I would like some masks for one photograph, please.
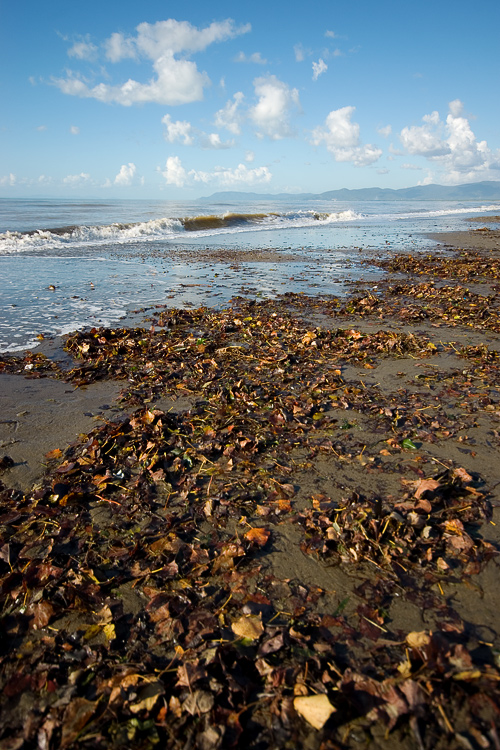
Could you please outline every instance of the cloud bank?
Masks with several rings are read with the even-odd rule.
[[[65,78],[55,78],[51,81],[65,94],[85,98],[93,98],[106,103],[113,103],[128,106],[153,102],[165,105],[177,105],[202,100],[204,88],[211,83],[207,73],[199,71],[195,62],[185,57],[204,50],[211,44],[227,40],[250,31],[250,25],[238,26],[230,19],[199,29],[187,22],[170,19],[153,24],[140,23],[135,36],[128,36],[115,32],[104,43],[105,57],[112,63],[117,63],[125,59],[133,59],[139,63],[145,60],[152,64],[153,75],[147,83],[130,78],[125,82],[117,85],[102,83],[92,86],[75,73]],[[93,54],[96,48],[87,42],[75,43],[69,51],[70,56],[82,59],[88,56],[90,50]]]

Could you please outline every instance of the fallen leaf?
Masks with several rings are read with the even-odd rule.
[[[408,645],[412,648],[423,648],[429,645],[431,641],[431,637],[429,633],[425,631],[411,631],[406,637],[406,641]]]
[[[438,481],[431,478],[432,479],[422,479],[417,482],[416,487],[414,493],[414,497],[418,499],[427,491],[433,492],[439,488],[440,484]]]
[[[325,694],[317,694],[319,695],[299,696],[294,699],[293,704],[296,711],[312,726],[316,729],[321,729],[328,720],[331,715],[337,710],[330,702],[328,698]]]
[[[192,715],[200,714],[209,712],[212,708],[214,704],[214,698],[212,694],[206,691],[200,690],[196,690],[191,694],[190,694],[183,704],[183,708],[187,710]]]
[[[248,541],[255,545],[263,547],[267,542],[270,536],[270,531],[264,528],[260,528],[256,527],[251,529],[245,533],[244,537]]]
[[[260,617],[253,615],[243,616],[231,624],[232,631],[239,637],[246,638],[250,640],[255,640],[259,638],[264,631],[264,628]]]
[[[66,747],[71,744],[77,739],[78,735],[94,714],[98,701],[93,702],[86,699],[77,697],[65,709],[62,721],[61,747]]]
[[[154,682],[147,685],[141,689],[138,695],[138,700],[129,706],[131,713],[137,713],[143,710],[151,711],[160,696],[165,692],[162,683],[158,682]]]

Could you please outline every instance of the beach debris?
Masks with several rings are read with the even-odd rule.
[[[312,726],[317,730],[322,729],[324,725],[336,710],[325,694],[316,694],[318,695],[299,696],[295,698],[293,704],[296,711]]]
[[[393,359],[431,364],[439,349],[425,336],[393,330],[363,330],[360,321],[392,308],[412,320],[434,290],[414,283],[412,309],[403,295],[358,294],[346,302],[292,295],[276,300],[234,300],[228,310],[160,309],[145,328],[97,328],[67,336],[67,349],[76,359],[69,373],[33,352],[0,358],[0,371],[58,376],[77,386],[108,378],[121,379],[129,416],[104,422],[71,445],[48,453],[45,480],[26,494],[0,485],[0,586],[2,609],[0,742],[6,746],[127,747],[235,747],[240,746],[351,747],[349,736],[370,740],[392,731],[394,744],[414,739],[419,748],[445,750],[457,736],[474,745],[490,741],[500,713],[500,671],[494,642],[477,638],[456,611],[452,592],[460,585],[477,588],[476,577],[499,550],[480,529],[493,520],[490,490],[467,452],[459,462],[436,452],[447,440],[465,450],[479,414],[495,416],[499,363],[495,351],[487,346],[458,349],[461,367],[453,372],[420,367],[411,389],[396,378],[393,390],[381,388],[372,370]],[[402,627],[397,608],[425,614],[426,622]],[[311,312],[336,316],[331,331],[310,323]],[[472,296],[454,313],[472,322]],[[170,411],[157,407],[165,397],[188,406]],[[390,491],[362,479],[391,477]],[[433,319],[444,322],[447,308],[434,306]],[[319,577],[299,575],[301,561]],[[457,298],[446,290],[440,297],[450,304]],[[487,330],[496,313],[480,318]],[[280,570],[272,563],[278,553],[285,560]],[[345,477],[358,477],[360,486],[352,486]]]
[[[10,457],[10,456],[6,455],[1,458],[0,459],[0,472],[8,469],[13,467],[15,464],[14,460]]]

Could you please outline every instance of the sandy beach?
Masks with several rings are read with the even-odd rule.
[[[380,279],[354,283],[347,298],[288,294],[271,301],[239,296],[226,310],[152,308],[113,329],[96,329],[42,342],[39,351],[0,356],[1,407],[1,492],[0,581],[2,586],[1,707],[0,750],[37,747],[301,748],[370,748],[412,750],[500,748],[499,491],[500,405],[500,232],[490,216],[488,227],[437,237],[437,252],[391,254],[385,249],[369,260],[383,272]]]

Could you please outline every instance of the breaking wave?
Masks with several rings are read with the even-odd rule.
[[[0,234],[0,254],[11,254],[25,251],[48,250],[61,250],[84,246],[90,247],[109,243],[122,245],[142,241],[169,241],[180,239],[188,233],[202,235],[261,230],[283,229],[341,222],[350,222],[364,217],[352,210],[327,213],[306,210],[293,212],[245,213],[227,213],[219,215],[205,215],[177,218],[163,218],[134,223],[115,223],[99,226],[74,225],[33,230],[22,232],[10,231]]]

